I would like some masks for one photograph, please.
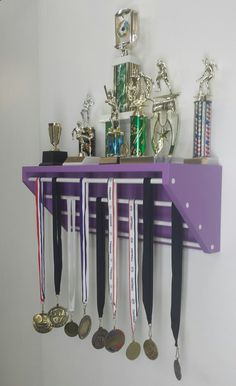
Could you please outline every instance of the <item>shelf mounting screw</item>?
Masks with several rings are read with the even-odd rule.
[[[172,184],[175,184],[176,181],[175,178],[172,178],[171,181]]]
[[[189,208],[190,205],[189,202],[186,202],[186,208]]]

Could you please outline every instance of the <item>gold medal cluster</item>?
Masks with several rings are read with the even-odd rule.
[[[70,317],[66,309],[58,304],[56,306],[50,309],[48,313],[43,312],[33,315],[33,328],[39,333],[44,334],[49,332],[54,328],[59,328],[64,327],[65,334],[70,337],[74,337],[78,336],[80,339],[84,339],[90,334],[92,322],[90,315],[84,315],[79,324],[75,323]],[[125,345],[125,336],[122,330],[114,328],[109,332],[100,325],[98,329],[92,336],[92,344],[95,349],[101,349],[105,347],[109,353],[113,353],[117,352]],[[158,356],[158,350],[154,341],[150,338],[144,341],[143,348],[146,355],[150,360],[155,360]],[[126,349],[126,355],[128,359],[132,360],[137,359],[141,351],[141,346],[137,341],[133,340]]]

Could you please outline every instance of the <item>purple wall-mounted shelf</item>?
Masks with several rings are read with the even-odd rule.
[[[139,203],[139,233],[142,238],[142,178],[150,177],[154,186],[155,207],[154,220],[154,229],[155,241],[166,244],[170,244],[171,232],[171,205],[173,201],[184,219],[184,245],[193,248],[199,248],[208,253],[218,252],[220,248],[221,197],[222,168],[218,165],[205,165],[162,163],[154,164],[129,164],[107,165],[88,165],[23,167],[23,181],[30,190],[35,194],[35,177],[45,178],[46,206],[50,212],[52,207],[51,192],[51,178],[56,176],[61,184],[63,225],[66,229],[66,197],[71,196],[77,199],[77,219],[79,219],[80,178],[86,178],[89,184],[89,192],[90,202],[89,207],[91,232],[95,229],[96,218],[95,213],[95,199],[99,196],[106,198],[107,193],[106,179],[112,177],[116,179],[119,202],[118,207],[119,222],[118,227],[121,236],[126,236],[128,227],[127,216],[127,199],[137,199]]]

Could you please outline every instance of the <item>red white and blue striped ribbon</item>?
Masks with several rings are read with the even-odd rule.
[[[139,306],[139,300],[138,277],[138,206],[135,200],[130,200],[128,205],[129,209],[129,268],[129,293],[130,313],[130,317],[132,333],[134,339],[135,327],[138,316]]]

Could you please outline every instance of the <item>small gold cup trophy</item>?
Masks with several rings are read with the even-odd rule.
[[[39,165],[42,166],[59,165],[63,164],[67,157],[67,152],[61,151],[60,152],[58,145],[59,145],[62,129],[62,127],[60,123],[56,122],[53,122],[48,124],[48,128],[49,136],[52,147],[53,148],[49,151],[43,151],[42,163]]]

